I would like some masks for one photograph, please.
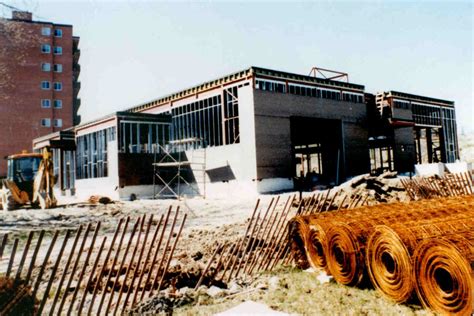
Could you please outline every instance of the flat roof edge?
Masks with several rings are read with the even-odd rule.
[[[421,101],[431,102],[436,103],[442,103],[447,105],[454,106],[455,102],[454,101],[441,99],[423,96],[409,93],[391,90],[387,91],[394,96],[398,96],[403,97],[414,99],[418,99]]]

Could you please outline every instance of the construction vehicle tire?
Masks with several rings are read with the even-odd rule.
[[[17,208],[17,204],[13,196],[9,190],[4,190],[2,193],[2,197],[1,199],[3,210],[10,211],[14,210]]]

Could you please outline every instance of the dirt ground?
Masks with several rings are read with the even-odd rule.
[[[156,219],[166,212],[169,206],[180,207],[181,215],[188,213],[188,220],[177,248],[171,266],[180,266],[189,271],[199,271],[203,269],[218,242],[236,241],[245,231],[247,219],[251,216],[258,197],[260,201],[260,207],[266,207],[273,196],[269,195],[243,197],[237,200],[192,198],[180,200],[151,200],[117,201],[106,205],[84,203],[65,205],[49,210],[22,209],[11,212],[0,212],[0,234],[9,233],[12,238],[20,238],[20,246],[25,243],[30,230],[46,230],[46,240],[51,237],[54,230],[66,231],[93,222],[102,221],[101,237],[112,235],[120,218],[128,216],[134,219],[145,214],[153,214]],[[420,314],[419,308],[397,305],[383,299],[375,290],[359,289],[342,287],[334,283],[320,285],[317,281],[313,282],[316,275],[287,267],[272,274],[258,275],[237,285],[227,285],[228,291],[216,297],[210,297],[205,286],[197,291],[191,291],[192,298],[182,307],[173,306],[175,314],[196,315],[206,315],[225,310],[244,300],[250,299],[267,304],[274,309],[290,313],[305,314],[316,312],[320,314],[380,314],[386,311],[390,314]],[[337,188],[348,194],[355,192],[366,192],[369,196],[368,201],[374,203],[377,199],[398,201],[407,199],[406,195],[397,189],[388,195],[381,195],[367,187],[365,183],[360,184],[361,176]],[[400,188],[397,178],[384,179],[385,187]],[[282,208],[288,198],[296,193],[280,194],[279,208]],[[304,193],[305,198],[315,194],[326,194],[325,191]],[[269,286],[269,279],[279,278],[276,285]],[[1,260],[0,271],[4,270],[7,260]],[[149,310],[158,313],[159,309]],[[235,291],[228,296],[229,290]],[[335,202],[340,202],[342,195]],[[353,183],[358,184],[354,189]]]

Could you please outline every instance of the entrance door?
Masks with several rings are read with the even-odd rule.
[[[317,184],[338,184],[342,178],[342,170],[341,122],[337,120],[320,119],[296,117],[291,117],[291,133],[294,168],[294,174],[296,177],[305,176],[306,187],[310,188]]]

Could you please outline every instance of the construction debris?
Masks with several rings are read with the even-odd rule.
[[[88,200],[89,204],[109,204],[113,202],[109,197],[103,196],[92,195]]]
[[[334,189],[339,189],[341,196],[347,195],[353,199],[358,196],[361,196],[366,201],[365,204],[387,203],[407,200],[406,192],[399,179],[396,172],[386,172],[377,176],[373,176],[369,174],[358,176],[340,186]]]

